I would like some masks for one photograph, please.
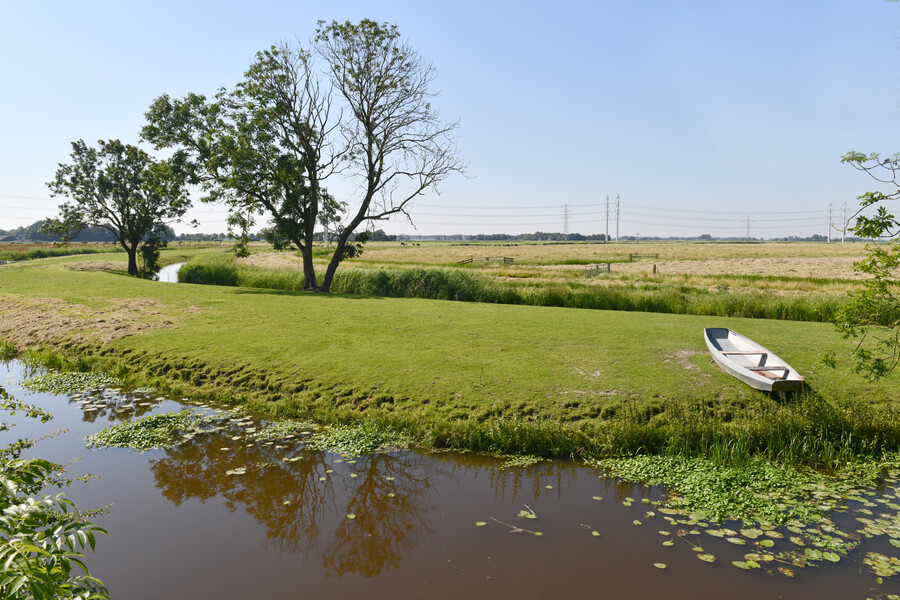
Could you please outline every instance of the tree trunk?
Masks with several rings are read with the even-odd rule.
[[[313,260],[313,249],[311,242],[305,244],[302,248],[302,255],[304,274],[304,290],[313,291],[317,289],[316,273],[314,269]]]
[[[344,249],[349,237],[362,221],[362,218],[356,218],[348,226],[338,237],[336,244],[335,251],[331,260],[329,263],[322,281],[319,291],[326,293],[330,293],[330,289],[334,275],[342,259]]]
[[[338,240],[334,255],[329,263],[322,281],[319,291],[326,293],[330,293],[330,289],[334,275],[338,267],[343,250],[346,244],[346,240],[341,236]]]
[[[138,276],[138,269],[136,257],[137,250],[137,246],[127,246],[126,249],[128,256],[128,274],[132,276]]]

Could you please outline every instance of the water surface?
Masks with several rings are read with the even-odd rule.
[[[838,564],[796,570],[796,578],[784,577],[772,562],[755,571],[741,571],[730,564],[750,550],[707,535],[663,536],[658,531],[676,529],[646,502],[663,498],[663,489],[621,483],[572,462],[546,462],[524,469],[501,470],[499,460],[468,454],[405,451],[348,459],[332,453],[303,450],[301,438],[282,442],[254,442],[245,433],[262,425],[256,420],[240,418],[220,430],[196,436],[173,449],[138,452],[121,449],[86,450],[83,437],[113,423],[150,413],[181,410],[185,405],[150,394],[108,391],[81,395],[32,394],[18,388],[24,369],[15,362],[0,367],[0,383],[18,398],[51,410],[56,417],[50,423],[22,422],[1,443],[27,435],[33,437],[64,426],[68,432],[37,444],[35,453],[64,464],[81,455],[68,474],[90,473],[100,478],[68,488],[65,493],[83,509],[113,504],[109,513],[95,520],[112,534],[99,540],[96,552],[86,557],[93,573],[106,583],[113,598],[453,598],[667,598],[794,599],[861,598],[900,592],[900,584],[887,577],[881,585],[861,561],[868,551],[899,555],[884,537],[866,542]],[[714,565],[698,561],[692,545],[700,545],[719,559]],[[534,520],[518,516],[526,507],[538,516]],[[652,565],[665,562],[665,571]]]

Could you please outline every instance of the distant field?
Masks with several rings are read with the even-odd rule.
[[[678,260],[765,259],[859,257],[864,253],[864,244],[855,243],[780,243],[776,242],[754,243],[695,243],[683,242],[661,243],[511,243],[491,243],[464,245],[453,245],[446,243],[423,242],[418,245],[402,246],[398,243],[369,243],[362,257],[353,262],[393,262],[423,264],[442,264],[455,263],[471,256],[506,256],[515,259],[516,263],[533,265],[560,264],[573,260],[592,262],[627,261],[632,253],[658,253],[661,261]]]
[[[862,276],[854,271],[853,265],[865,255],[866,245],[861,243],[705,243],[607,244],[587,243],[476,244],[470,245],[424,242],[419,245],[402,246],[398,243],[376,243],[367,245],[362,257],[343,262],[338,272],[417,269],[461,270],[496,286],[512,286],[521,294],[563,297],[612,294],[635,296],[655,292],[671,301],[662,302],[661,312],[692,312],[681,308],[666,309],[666,305],[696,304],[701,297],[710,301],[705,313],[750,316],[745,309],[716,308],[725,305],[747,306],[772,301],[802,303],[804,308],[798,311],[774,311],[789,315],[812,314],[814,320],[830,320],[834,307],[844,302],[847,293],[859,289]],[[291,252],[273,252],[260,244],[252,256],[237,263],[283,275],[301,270],[299,255]],[[601,305],[610,308],[609,303],[573,301],[543,302],[559,306]],[[588,265],[611,263],[609,272],[585,271]],[[315,262],[323,269],[328,256],[321,250]],[[459,262],[472,257],[492,260],[463,264]],[[502,257],[511,258],[512,262],[502,263]],[[630,261],[634,254],[646,255]]]

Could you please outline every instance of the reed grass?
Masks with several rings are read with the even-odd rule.
[[[363,296],[397,297],[603,310],[654,312],[659,313],[824,322],[831,322],[845,299],[842,294],[779,295],[763,291],[711,290],[673,283],[643,282],[637,281],[620,285],[596,286],[581,284],[499,282],[464,270],[427,268],[389,269],[348,269],[337,271],[331,289],[333,293]],[[295,269],[268,269],[236,264],[232,257],[211,255],[194,258],[183,267],[179,275],[181,282],[294,291],[303,290],[303,274]]]
[[[111,247],[107,248],[88,248],[60,247],[58,248],[36,248],[24,250],[4,251],[0,251],[0,261],[5,261],[16,262],[20,261],[64,256],[90,254],[120,252],[125,252],[120,248]]]

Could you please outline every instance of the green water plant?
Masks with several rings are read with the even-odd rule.
[[[18,354],[16,347],[8,341],[0,339],[0,361],[8,361],[14,359]]]
[[[199,415],[188,410],[184,410],[176,413],[165,413],[149,415],[132,421],[117,424],[106,428],[86,438],[89,447],[123,447],[141,450],[160,449],[175,446],[183,439],[178,434],[189,434],[195,430],[201,419]]]
[[[71,481],[60,476],[62,466],[40,458],[22,459],[19,453],[34,444],[33,440],[21,440],[0,449],[0,586],[0,597],[11,600],[49,600],[59,598],[100,599],[109,597],[102,582],[91,575],[83,560],[85,550],[95,548],[97,534],[106,534],[105,530],[87,521],[87,513],[80,513],[73,503],[61,494],[37,496],[43,488],[65,486]],[[0,386],[0,411],[14,414],[18,412],[45,422],[52,417],[47,411],[15,400]],[[0,423],[0,430],[8,430],[11,426]]]
[[[47,374],[29,379],[21,383],[24,388],[34,392],[57,394],[77,393],[87,391],[119,386],[123,384],[122,380],[109,374],[89,372],[52,372]]]
[[[406,448],[411,444],[411,440],[407,435],[388,427],[375,423],[358,422],[353,425],[340,425],[323,428],[312,434],[306,446],[313,449],[325,450],[351,456],[358,456]]]
[[[284,420],[270,424],[249,434],[249,438],[259,441],[265,441],[283,439],[308,434],[317,429],[318,426],[307,422]]]

